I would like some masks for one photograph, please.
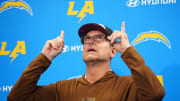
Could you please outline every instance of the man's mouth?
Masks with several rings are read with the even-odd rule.
[[[89,48],[88,51],[89,52],[95,52],[97,51],[93,48]]]

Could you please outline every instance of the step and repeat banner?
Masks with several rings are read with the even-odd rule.
[[[179,70],[180,72],[180,32],[179,34],[180,22],[180,3],[176,0],[0,0],[0,101],[6,101],[8,93],[10,92],[13,86],[19,78],[24,70],[34,58],[39,55],[47,40],[53,39],[60,35],[61,30],[64,30],[65,34],[64,38],[65,44],[63,51],[63,53],[56,57],[48,69],[41,76],[40,80],[38,81],[38,85],[48,85],[60,80],[65,80],[82,76],[86,70],[86,66],[82,59],[83,46],[78,35],[78,30],[81,25],[88,23],[97,23],[106,25],[115,30],[121,30],[121,24],[124,20],[126,24],[126,31],[131,45],[135,47],[145,60],[147,64],[157,76],[163,86],[164,86],[166,93],[163,101],[179,101],[180,97],[178,93],[180,89]],[[111,69],[121,76],[126,75],[131,75],[130,71],[121,58],[121,54],[119,52],[112,60]]]

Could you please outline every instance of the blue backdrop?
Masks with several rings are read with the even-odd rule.
[[[56,57],[47,71],[42,75],[37,85],[49,85],[50,83],[54,83],[59,80],[65,80],[74,77],[82,76],[85,72],[85,65],[82,59],[82,49],[83,47],[78,36],[77,30],[84,24],[93,22],[103,24],[108,26],[114,30],[120,30],[122,21],[126,21],[126,32],[132,45],[135,47],[144,58],[147,64],[155,74],[161,76],[160,80],[165,88],[166,94],[163,101],[179,101],[180,98],[178,93],[180,89],[179,73],[180,67],[179,59],[180,55],[179,25],[180,21],[180,13],[178,13],[180,9],[180,4],[175,0],[42,0],[0,0],[0,101],[7,101],[7,96],[13,86],[19,78],[24,70],[29,64],[41,51],[47,40],[55,38],[60,34],[61,30],[65,30],[65,46],[62,54]],[[111,66],[116,73],[120,75],[130,75],[130,71],[120,57],[120,53],[113,58]]]

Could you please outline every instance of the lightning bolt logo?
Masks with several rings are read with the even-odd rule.
[[[11,59],[10,63],[12,63],[12,61],[19,55],[15,53],[13,53],[9,56],[13,58]]]
[[[8,57],[12,57],[10,64],[19,54],[16,53],[26,54],[25,41],[17,41],[17,45],[13,51],[12,52],[10,56]]]
[[[171,45],[167,37],[161,33],[156,31],[151,31],[147,32],[144,32],[139,34],[131,44],[134,46],[136,46],[136,45],[145,41],[153,40],[157,42],[161,42],[165,44],[169,49],[171,49]]]
[[[80,17],[79,23],[84,17],[88,14],[83,14],[86,12],[88,12],[90,14],[94,14],[94,12],[93,1],[85,1],[85,4],[83,8],[80,12],[78,16],[79,17]]]
[[[1,6],[0,7],[0,13],[5,11],[9,9],[16,8],[21,9],[19,10],[23,10],[23,9],[27,11],[32,17],[33,15],[32,10],[30,6],[24,1],[20,0],[18,1],[12,0],[14,1],[11,0],[3,2]]]
[[[81,17],[80,18],[79,22],[88,14],[80,13],[79,14],[77,17]]]

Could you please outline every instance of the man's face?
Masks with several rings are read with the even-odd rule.
[[[87,33],[83,40],[84,40],[83,55],[83,60],[86,62],[91,62],[106,61],[110,61],[113,56],[115,56],[114,53],[114,47],[111,46],[109,41],[107,40],[102,32],[98,31],[91,31]]]

